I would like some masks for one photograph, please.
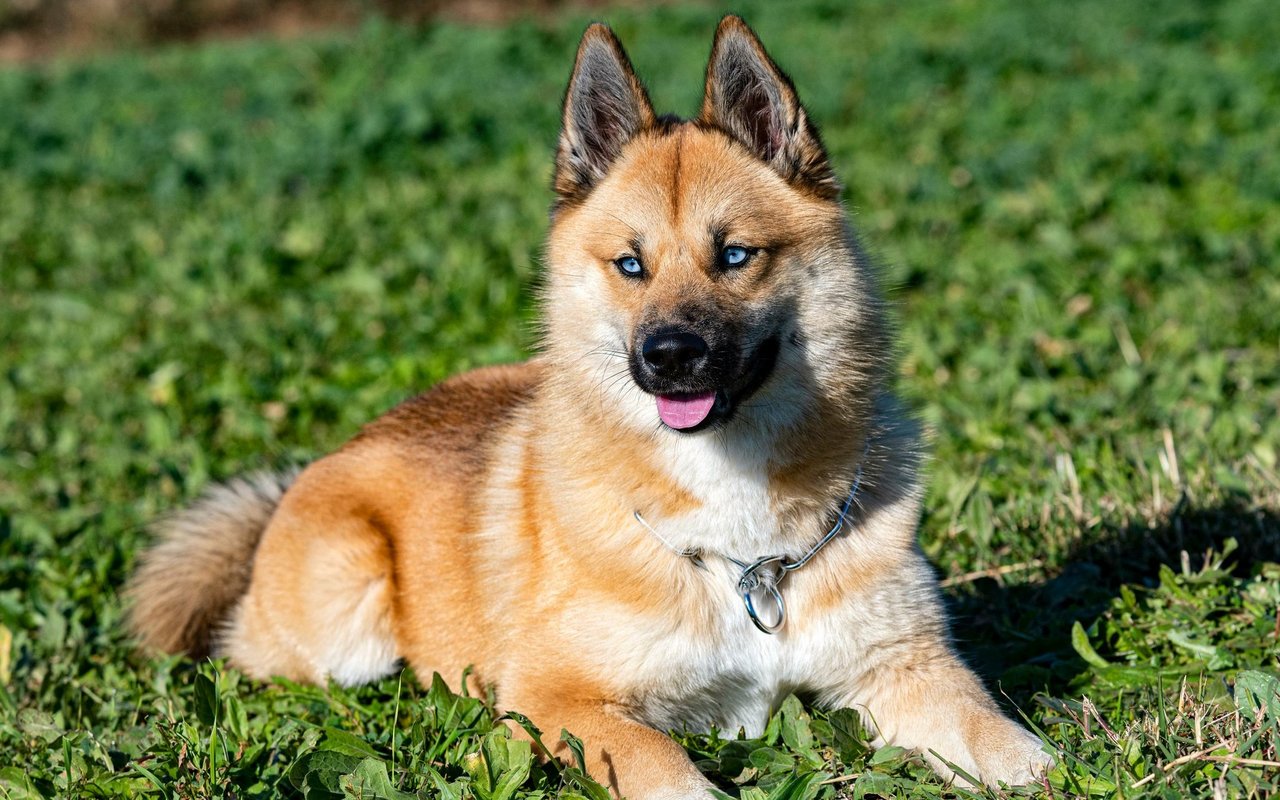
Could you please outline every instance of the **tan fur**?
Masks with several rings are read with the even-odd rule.
[[[745,25],[730,16],[717,33],[702,116],[691,123],[658,119],[615,38],[601,25],[586,31],[570,84],[555,183],[558,197],[547,247],[543,353],[532,362],[459,375],[375,421],[346,447],[308,467],[274,508],[250,502],[235,527],[222,523],[224,503],[198,505],[182,517],[182,535],[161,540],[134,581],[134,628],[145,645],[189,650],[226,626],[215,649],[254,677],[356,683],[387,673],[403,658],[420,674],[456,679],[471,665],[477,685],[493,686],[500,706],[527,714],[555,741],[562,726],[585,739],[591,771],[620,794],[640,798],[700,797],[709,785],[663,729],[680,726],[759,730],[771,706],[791,691],[809,691],[826,705],[859,707],[882,740],[920,749],[945,776],[949,760],[988,783],[1027,781],[1046,760],[1036,739],[1004,716],[951,650],[934,578],[914,542],[920,502],[916,431],[888,390],[891,341],[874,276],[846,223],[824,151],[791,86]],[[743,358],[779,341],[774,371],[720,428],[682,435],[659,424],[651,397],[627,373],[637,334],[651,323],[686,323],[732,334]],[[728,559],[803,553],[828,526],[857,474],[862,485],[847,531],[785,580],[788,624],[772,638],[753,629],[733,586],[738,572]],[[755,248],[750,263],[732,271],[716,265],[723,241]],[[178,552],[196,534],[225,540],[218,557]],[[675,548],[701,550],[705,569],[676,554],[635,520],[636,511]],[[229,595],[255,544],[250,584],[234,607]],[[620,276],[617,259],[643,256],[644,279]],[[209,597],[179,597],[195,574]]]

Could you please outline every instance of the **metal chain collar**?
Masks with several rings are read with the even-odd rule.
[[[780,585],[787,575],[804,566],[843,529],[847,515],[859,491],[865,462],[870,443],[869,438],[850,491],[840,510],[833,527],[802,556],[790,562],[785,555],[767,555],[750,562],[744,562],[729,556],[722,556],[742,570],[735,586],[742,597],[748,615],[758,630],[771,635],[783,627],[786,617],[786,607]],[[700,568],[705,569],[700,549],[679,549],[648,524],[637,509],[634,513],[635,519],[676,555],[689,559]],[[774,613],[764,618],[760,612],[771,603]]]

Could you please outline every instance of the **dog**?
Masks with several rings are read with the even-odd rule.
[[[643,799],[704,797],[711,785],[666,731],[675,728],[760,733],[772,709],[790,692],[806,692],[819,706],[857,708],[876,741],[916,749],[945,778],[957,768],[987,785],[1028,783],[1051,761],[1038,738],[1005,716],[952,648],[936,580],[915,540],[921,501],[918,432],[891,391],[893,339],[877,277],[849,225],[828,155],[792,84],[742,19],[728,15],[715,33],[700,114],[693,120],[657,115],[623,48],[608,27],[594,23],[582,37],[564,101],[543,287],[541,353],[525,363],[479,369],[452,378],[367,425],[351,442],[296,474],[246,477],[219,487],[160,526],[129,587],[131,629],[145,649],[220,655],[253,678],[357,684],[388,675],[406,661],[420,675],[467,676],[471,688],[491,687],[500,709],[520,711],[544,730],[569,729],[585,742],[589,770],[620,796]]]

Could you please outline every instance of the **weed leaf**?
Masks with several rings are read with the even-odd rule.
[[[1254,722],[1261,722],[1268,717],[1274,721],[1280,720],[1280,680],[1275,675],[1255,670],[1246,670],[1237,674],[1235,682],[1235,698],[1236,706],[1245,717]]]
[[[196,716],[200,723],[206,726],[213,726],[217,718],[218,700],[218,692],[215,682],[203,673],[198,673],[194,680],[194,703]]]
[[[1114,666],[1095,651],[1090,642],[1088,636],[1080,622],[1076,620],[1073,624],[1071,631],[1071,644],[1076,653],[1088,664],[1099,669],[1106,669]]]
[[[366,758],[360,762],[352,772],[341,777],[340,784],[344,798],[351,800],[417,800],[414,795],[398,790],[392,786],[388,775],[386,763],[376,758]]]
[[[366,741],[346,731],[327,726],[324,730],[324,737],[318,746],[320,750],[329,751],[359,758],[376,758],[378,754]]]

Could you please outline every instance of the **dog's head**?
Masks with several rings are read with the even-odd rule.
[[[865,394],[884,360],[879,307],[868,271],[850,233],[826,151],[792,85],[745,23],[732,15],[721,22],[712,48],[700,116],[690,121],[655,116],[645,89],[610,29],[595,24],[584,33],[566,95],[556,166],[545,303],[547,351],[556,371],[580,379],[585,402],[599,400],[607,412],[628,423],[689,434],[754,420],[778,431],[812,416],[826,399],[847,409],[851,392]]]

